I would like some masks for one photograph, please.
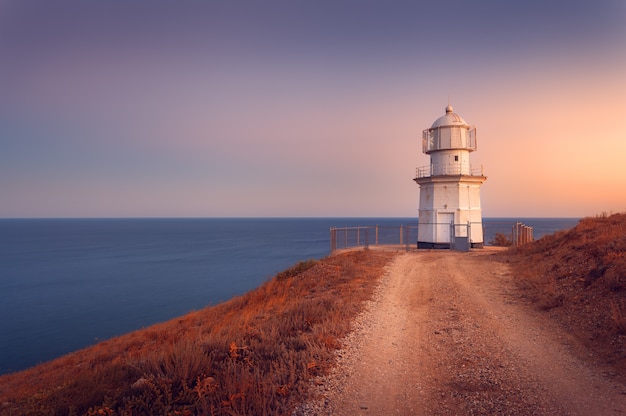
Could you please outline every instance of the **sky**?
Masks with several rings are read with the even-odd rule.
[[[428,1],[310,0],[140,1],[0,0],[0,217],[302,217],[417,216],[420,190],[413,180],[416,168],[430,163],[421,146],[421,135],[451,104],[459,115],[477,128],[478,150],[472,154],[472,166],[482,166],[488,179],[480,190],[484,217],[580,217],[626,210],[626,4],[623,0],[571,1]]]

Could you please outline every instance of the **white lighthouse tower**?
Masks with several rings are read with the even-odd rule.
[[[470,153],[476,150],[476,130],[455,113],[452,106],[448,105],[445,110],[445,114],[435,121],[430,128],[423,131],[422,145],[424,154],[430,154],[430,165],[417,169],[415,181],[420,187],[418,241],[418,248],[450,248],[469,249],[469,247],[483,247],[483,237],[482,216],[480,198],[480,186],[486,179],[481,168],[473,169],[470,164]]]

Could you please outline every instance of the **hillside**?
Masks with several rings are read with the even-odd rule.
[[[319,261],[313,260],[302,262],[276,276],[254,291],[219,305],[194,312],[180,318],[101,343],[18,373],[0,377],[0,415],[52,414],[57,415],[205,414],[210,415],[265,414],[288,414],[292,402],[302,398],[306,392],[307,380],[330,367],[333,352],[350,328],[350,321],[369,297],[385,266],[394,254],[362,251],[333,256]]]
[[[504,255],[516,271],[520,283],[539,307],[563,325],[603,361],[613,366],[622,376],[626,375],[626,213],[583,218],[575,228],[544,237],[532,243],[510,251]]]
[[[354,414],[369,409],[420,409],[421,414],[567,414],[569,409],[588,405],[589,415],[599,408],[624,409],[626,362],[626,213],[582,219],[575,228],[550,235],[519,248],[506,250],[486,249],[463,253],[434,250],[399,254],[374,250],[345,252],[320,260],[304,261],[272,278],[258,289],[219,305],[95,345],[25,371],[0,377],[0,415],[30,414],[89,415],[173,414],[192,415],[291,414],[297,404],[319,394],[309,389],[319,387],[326,394],[343,389],[345,394],[335,401],[335,414]],[[353,373],[352,381],[324,384],[324,377],[334,370],[342,377]],[[336,366],[361,344],[365,346],[347,368]],[[356,316],[369,323],[352,333]],[[366,313],[374,298],[377,314]],[[326,399],[312,409],[323,409],[331,403]]]

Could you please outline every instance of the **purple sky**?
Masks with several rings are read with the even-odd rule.
[[[448,100],[463,118],[478,128],[478,151],[472,155],[474,166],[483,165],[488,178],[481,191],[484,216],[582,216],[626,210],[626,130],[623,125],[626,108],[626,3],[620,0],[578,1],[222,1],[50,1],[0,0],[0,217],[235,216],[417,216],[418,186],[412,181],[416,167],[428,164],[428,156],[421,154],[421,132],[443,113]]]

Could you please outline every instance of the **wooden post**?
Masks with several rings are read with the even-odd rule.
[[[512,243],[515,247],[523,245],[534,241],[533,234],[533,227],[524,224],[520,222],[516,222],[512,229]]]

